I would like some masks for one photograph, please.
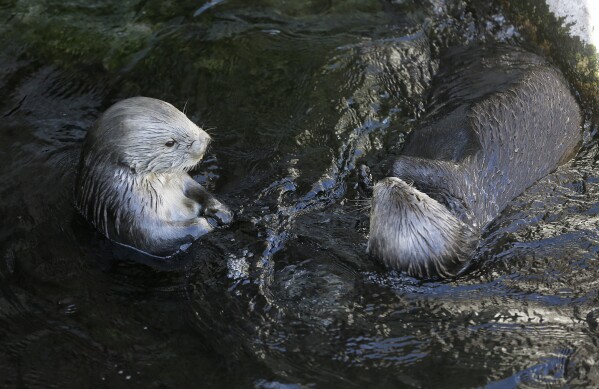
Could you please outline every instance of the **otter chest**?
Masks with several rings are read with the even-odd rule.
[[[184,185],[182,180],[177,177],[161,177],[155,181],[153,187],[158,199],[155,205],[155,211],[160,220],[181,221],[197,218],[201,210],[201,205],[195,201],[185,196],[184,191]]]

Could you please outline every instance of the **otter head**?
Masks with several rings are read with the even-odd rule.
[[[119,102],[110,107],[100,118],[87,135],[84,154],[88,153],[106,157],[117,165],[126,167],[136,174],[152,173],[172,173],[188,171],[198,164],[203,157],[210,139],[208,134],[192,122],[180,111],[170,104],[160,100],[144,97],[134,97]]]
[[[370,231],[367,252],[391,268],[406,272],[410,275],[424,278],[455,275],[456,266],[463,262],[472,247],[471,230],[444,205],[396,177],[388,177],[374,185],[370,222]]]

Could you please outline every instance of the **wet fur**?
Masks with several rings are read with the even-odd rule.
[[[208,216],[223,225],[231,221],[231,212],[190,177],[187,172],[200,162],[210,140],[209,136],[173,106],[160,100],[143,97],[136,97],[119,102],[108,109],[97,121],[87,134],[81,156],[75,187],[76,207],[92,224],[106,236],[118,242],[155,255],[168,255],[212,229],[214,224],[209,222]],[[172,146],[167,146],[167,142],[174,142]]]
[[[478,77],[477,72],[485,77],[470,83],[481,87],[471,90],[448,85],[441,81],[433,94],[427,118],[408,137],[402,153],[394,162],[388,178],[376,184],[374,189],[368,252],[388,266],[418,277],[450,276],[470,257],[483,228],[497,216],[513,198],[573,156],[581,141],[580,127],[581,119],[579,109],[562,75],[538,56],[513,48],[481,49],[478,54],[466,53],[469,58],[480,58],[475,71],[464,67],[441,77],[452,82]],[[507,84],[494,84],[494,80],[507,80]]]

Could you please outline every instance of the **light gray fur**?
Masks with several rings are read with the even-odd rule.
[[[209,222],[208,216],[223,224],[230,223],[232,213],[186,173],[198,164],[203,157],[210,140],[210,136],[173,106],[160,100],[144,97],[134,97],[119,102],[110,107],[97,121],[87,134],[80,161],[75,190],[76,206],[84,216],[107,237],[118,242],[155,255],[168,255],[213,229],[214,222]],[[167,142],[175,142],[170,148]]]
[[[387,266],[404,270],[410,274],[429,275],[437,274],[444,276],[452,275],[447,259],[458,258],[470,249],[472,244],[470,228],[449,211],[445,206],[396,177],[389,177],[377,183],[374,187],[369,248],[376,247],[376,253]]]
[[[400,156],[395,159],[390,176],[375,184],[371,214],[371,223],[368,247],[369,253],[390,267],[418,277],[449,276],[459,270],[459,265],[470,257],[482,230],[517,196],[534,183],[574,156],[581,140],[580,126],[581,118],[578,106],[561,74],[537,56],[513,49],[499,50],[500,57],[514,61],[506,74],[513,78],[507,86],[493,87],[492,80],[498,79],[497,73],[488,76],[488,90],[457,89],[461,100],[445,102],[444,109],[429,108],[433,113],[409,137]],[[446,94],[433,95],[433,104],[437,104]],[[484,51],[483,58],[493,64],[493,56]],[[469,77],[467,70],[457,76]]]

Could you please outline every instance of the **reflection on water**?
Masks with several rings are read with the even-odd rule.
[[[574,385],[596,386],[599,380],[594,362],[597,351],[597,213],[599,197],[593,122],[585,122],[585,145],[576,160],[519,196],[489,228],[469,274],[448,282],[426,283],[379,268],[365,253],[368,216],[358,166],[369,165],[376,180],[383,173],[386,156],[399,151],[403,137],[422,114],[427,89],[440,66],[440,54],[449,46],[497,40],[535,48],[495,5],[454,1],[257,1],[166,2],[152,1],[27,1],[0,3],[0,117],[0,255],[0,381],[4,387],[109,387],[129,385],[142,387],[247,386],[270,388],[286,386],[535,387]],[[102,111],[119,99],[139,94],[168,100],[211,131],[214,143],[194,177],[237,211],[237,222],[200,240],[171,263],[158,263],[121,251],[97,235],[72,209],[73,171],[85,132]],[[582,106],[590,118],[593,106]]]

